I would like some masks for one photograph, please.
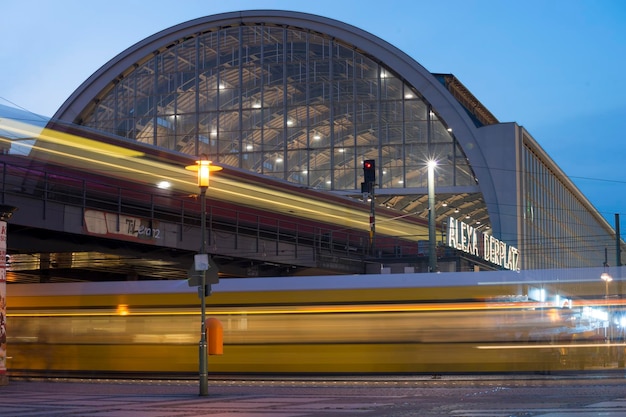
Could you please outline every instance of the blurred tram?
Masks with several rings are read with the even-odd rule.
[[[414,274],[222,279],[208,299],[207,317],[219,318],[224,328],[224,355],[209,357],[209,373],[327,374],[509,372],[540,372],[624,367],[623,306],[621,298],[603,298],[603,284],[584,278],[573,280],[534,280],[519,272],[499,272],[444,274]],[[198,288],[190,288],[185,280],[89,283],[13,284],[8,287],[8,371],[53,371],[101,373],[197,374],[200,324]],[[534,290],[547,294],[546,299],[532,300]]]

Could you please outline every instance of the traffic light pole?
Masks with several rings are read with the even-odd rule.
[[[363,161],[364,182],[362,184],[362,192],[368,194],[370,201],[370,220],[369,251],[371,256],[375,256],[375,194],[376,172],[376,167],[375,160],[371,159]]]
[[[375,184],[370,182],[369,186],[370,192],[369,191],[370,203],[370,254],[375,257],[375,197]]]

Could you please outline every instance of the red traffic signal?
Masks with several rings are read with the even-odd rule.
[[[376,181],[375,160],[366,160],[363,162],[364,178],[364,182],[374,184]]]

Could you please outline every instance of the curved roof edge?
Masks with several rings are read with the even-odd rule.
[[[376,36],[354,26],[332,19],[302,12],[271,10],[248,10],[207,16],[182,23],[159,32],[139,42],[117,55],[98,70],[81,85],[64,103],[54,115],[52,119],[81,124],[80,120],[76,120],[79,114],[94,104],[97,96],[113,86],[142,63],[181,41],[218,28],[246,25],[273,25],[313,31],[333,38],[343,43],[351,45],[360,52],[391,69],[402,79],[412,86],[430,103],[447,126],[453,129],[454,134],[472,166],[486,166],[486,161],[479,144],[477,129],[473,120],[463,106],[446,87],[437,78],[411,57],[396,47]],[[493,183],[490,178],[481,177],[477,179],[483,194],[495,198],[497,194]],[[492,228],[499,228],[498,224],[492,224]]]
[[[453,118],[456,131],[463,125],[473,127],[469,117],[459,120],[446,110],[451,106],[455,113],[465,116],[462,106],[436,78],[415,60],[394,46],[376,36],[354,26],[335,20],[316,15],[298,12],[271,10],[248,10],[207,16],[182,23],[159,32],[133,45],[110,60],[78,87],[53,116],[53,119],[76,123],[75,117],[90,105],[91,101],[109,85],[113,85],[130,73],[142,62],[185,39],[213,29],[231,26],[258,24],[272,24],[309,30],[331,36],[342,42],[350,44],[363,53],[393,69],[399,76],[412,84],[433,106],[449,125]]]
[[[113,58],[99,69],[77,88],[53,116],[54,119],[76,122],[74,118],[88,106],[90,101],[109,83],[121,80],[141,62],[180,42],[181,39],[187,39],[215,29],[236,26],[266,24],[310,30],[323,34],[330,35],[356,47],[379,62],[383,62],[366,47],[376,45],[396,54],[403,55],[403,59],[412,59],[390,44],[358,28],[336,20],[316,15],[298,12],[273,10],[248,10],[211,15],[181,23],[156,33],[133,45]],[[412,65],[420,65],[414,61]]]

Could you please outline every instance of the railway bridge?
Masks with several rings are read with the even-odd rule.
[[[10,222],[9,248],[10,260],[8,280],[33,281],[103,279],[107,280],[148,279],[180,279],[186,277],[201,240],[199,203],[197,194],[174,194],[166,190],[150,189],[132,184],[93,178],[65,169],[1,162],[2,205],[18,208]],[[351,230],[343,230],[299,219],[209,199],[207,214],[207,245],[222,274],[237,276],[275,276],[326,271],[330,273],[363,273],[367,233]]]

